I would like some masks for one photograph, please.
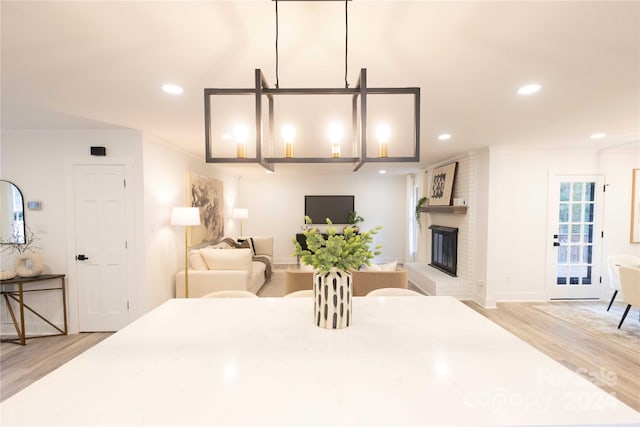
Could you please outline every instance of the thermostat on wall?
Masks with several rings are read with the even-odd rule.
[[[41,210],[42,208],[42,202],[40,201],[28,201],[27,204],[28,209],[35,210]]]

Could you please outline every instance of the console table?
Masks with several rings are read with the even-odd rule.
[[[3,341],[18,343],[25,346],[27,338],[35,338],[48,336],[67,335],[67,329],[66,297],[65,282],[65,275],[61,274],[46,274],[32,277],[16,277],[12,279],[0,281],[0,293],[3,297],[7,308],[11,317],[17,333],[17,338],[4,338]],[[61,329],[31,307],[24,301],[25,294],[34,292],[51,291],[55,291],[60,290],[62,294],[62,300],[64,323],[64,329]],[[25,328],[25,309],[29,311],[60,333],[57,334],[27,336]],[[53,287],[30,289],[24,289],[26,286],[50,280],[60,280],[60,287]],[[10,298],[18,303],[19,311],[19,319],[17,318],[10,301]],[[11,286],[16,285],[17,289]]]

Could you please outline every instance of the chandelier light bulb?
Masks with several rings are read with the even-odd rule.
[[[285,158],[293,158],[293,143],[296,133],[295,128],[290,124],[284,124],[281,129],[281,134],[284,141],[284,152]]]
[[[340,145],[343,137],[343,130],[341,125],[337,123],[333,123],[329,125],[328,133],[331,144],[331,157],[336,158],[341,157],[341,149]]]
[[[379,143],[378,146],[378,157],[383,158],[388,157],[388,150],[387,143],[390,139],[391,131],[390,127],[386,123],[382,123],[377,126],[376,131],[376,135]]]
[[[281,129],[281,133],[282,137],[286,144],[287,143],[293,143],[296,135],[296,131],[294,127],[290,124],[284,124]]]
[[[246,144],[249,134],[248,130],[245,126],[241,124],[237,124],[234,128],[233,134],[234,138],[238,144],[239,143]]]
[[[245,126],[241,124],[237,124],[234,128],[233,134],[237,145],[236,147],[237,151],[236,158],[247,158],[246,144],[249,134],[248,130]]]
[[[377,126],[376,131],[376,135],[379,143],[386,143],[390,140],[391,131],[390,127],[385,123],[382,123]]]
[[[341,125],[337,123],[333,123],[329,126],[328,135],[329,133],[329,138],[331,142],[333,145],[338,144],[340,144],[343,137],[343,130]]]

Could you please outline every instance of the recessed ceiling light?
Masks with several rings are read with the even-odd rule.
[[[530,95],[536,93],[541,89],[541,85],[537,83],[532,83],[523,86],[518,89],[518,94],[525,95]]]
[[[606,137],[606,134],[604,133],[595,133],[590,136],[591,139],[600,139]]]
[[[182,94],[183,92],[183,88],[177,85],[173,84],[165,84],[162,86],[162,90],[167,93],[176,95],[178,94]]]
[[[439,140],[443,141],[451,139],[451,134],[443,133],[445,134],[440,134],[438,137]]]
[[[382,174],[386,174],[387,171],[385,170],[379,170],[379,173]]]
[[[268,174],[273,174],[273,171],[269,170],[264,171]]]

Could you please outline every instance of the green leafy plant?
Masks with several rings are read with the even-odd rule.
[[[428,199],[425,195],[419,199],[416,205],[415,212],[415,216],[416,222],[418,223],[420,230],[421,228],[421,209]]]
[[[350,211],[347,217],[347,224],[352,224],[356,225],[359,223],[364,221],[365,219],[357,214],[355,210],[351,210],[353,211]]]
[[[378,226],[368,231],[358,233],[351,227],[345,227],[342,234],[338,234],[335,227],[328,227],[326,231],[326,237],[315,228],[303,232],[306,239],[307,249],[303,250],[301,246],[296,240],[292,238],[295,248],[294,255],[300,257],[303,262],[321,273],[326,273],[332,268],[344,271],[350,269],[357,269],[364,264],[370,265],[370,261],[373,257],[381,254],[382,245],[377,245],[371,250],[370,245],[373,241],[373,237],[382,227]],[[307,224],[311,224],[311,219],[306,215],[305,220]],[[332,225],[331,221],[327,219],[327,224]]]

